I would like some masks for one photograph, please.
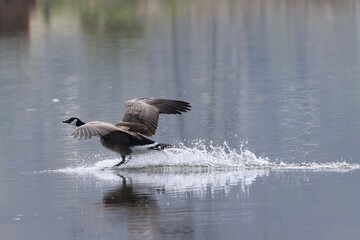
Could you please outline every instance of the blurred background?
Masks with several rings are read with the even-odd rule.
[[[344,171],[359,168],[360,103],[360,0],[104,0],[0,0],[0,232],[5,239],[237,239],[240,235],[245,239],[358,239],[360,186],[359,170]],[[270,165],[281,161],[289,164],[282,170],[256,169],[237,169],[218,171],[177,167],[173,170],[152,172],[150,167],[141,170],[95,171],[98,164],[116,160],[119,156],[101,147],[97,140],[79,141],[71,137],[72,127],[60,121],[76,115],[84,121],[98,120],[114,123],[122,118],[124,101],[136,97],[157,97],[183,100],[191,103],[193,110],[181,116],[161,116],[155,140],[180,146],[184,143],[182,163],[195,162],[208,166],[210,161],[236,160],[249,163],[267,158]],[[192,142],[201,142],[200,147],[229,146],[225,153],[213,154],[203,151],[199,159],[189,159],[196,150]],[[293,163],[301,167],[303,162],[316,162],[306,170],[290,170]],[[248,155],[240,155],[242,143],[249,150]],[[353,165],[336,164],[330,170],[331,162],[344,161]],[[144,163],[163,164],[152,160],[146,155]],[[175,163],[167,154],[168,162]],[[322,171],[316,169],[318,162]]]

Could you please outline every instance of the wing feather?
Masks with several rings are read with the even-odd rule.
[[[91,138],[91,134],[88,129],[89,128],[85,128],[83,129],[84,133],[84,137],[85,139],[90,138]]]
[[[82,139],[82,138],[86,139],[90,138],[94,136],[102,137],[110,133],[118,131],[124,132],[134,137],[138,138],[138,135],[129,131],[124,127],[117,127],[112,124],[104,122],[96,121],[92,121],[94,122],[89,122],[76,128],[72,135],[76,138]]]
[[[116,126],[128,126],[130,131],[133,131],[141,133],[147,136],[151,136],[155,134],[158,124],[159,114],[181,114],[190,110],[191,108],[190,104],[187,102],[176,100],[165,99],[143,98],[137,98],[127,101],[125,104],[125,112],[122,121],[116,124]]]

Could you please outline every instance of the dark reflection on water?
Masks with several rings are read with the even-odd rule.
[[[29,174],[35,171],[61,169],[71,166],[91,165],[116,156],[102,149],[98,141],[75,141],[70,135],[72,130],[60,122],[70,116],[80,116],[84,121],[97,120],[114,122],[121,118],[124,101],[139,96],[166,97],[187,100],[193,105],[192,111],[181,117],[171,116],[161,118],[156,140],[173,143],[201,139],[219,146],[226,141],[230,148],[238,149],[241,142],[248,140],[247,148],[256,155],[287,163],[344,161],[359,163],[360,110],[359,33],[360,6],[357,0],[340,1],[260,0],[150,0],[106,0],[102,1],[64,0],[0,0],[0,231],[5,239],[98,239],[139,238],[236,239],[241,235],[251,239],[355,239],[359,236],[359,171],[335,173],[320,172],[262,172],[245,179],[237,177],[240,173],[197,175],[191,172],[186,175],[148,173],[145,177],[140,174],[118,176],[107,181],[97,177],[82,177],[55,173]],[[190,184],[180,185],[184,179]]]
[[[127,227],[129,235],[132,239],[159,239],[165,233],[161,228],[160,220],[161,216],[160,208],[157,203],[156,194],[164,193],[165,189],[155,189],[153,186],[144,184],[133,184],[130,179],[127,181],[126,177],[119,175],[122,180],[122,184],[114,189],[106,192],[104,194],[102,202],[104,207],[106,207],[108,212],[113,215],[120,214],[118,219],[115,215],[112,220],[115,225],[119,223],[123,217],[124,212],[127,216],[126,221],[128,222]]]
[[[32,11],[35,5],[36,0],[11,0],[13,1],[2,0],[0,3],[0,36],[9,36],[22,34],[25,39],[29,33],[30,17]]]
[[[119,175],[119,176],[122,180],[122,185],[118,188],[114,190],[107,192],[104,197],[103,201],[104,205],[109,206],[109,207],[118,205],[135,206],[147,205],[154,200],[151,197],[152,193],[144,194],[146,193],[137,193],[133,191],[133,184],[131,183],[127,183],[126,178],[123,176]],[[159,192],[163,190],[158,189]]]

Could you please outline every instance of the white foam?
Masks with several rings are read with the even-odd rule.
[[[179,172],[199,171],[199,169],[207,169],[208,171],[219,170],[218,169],[232,171],[237,170],[315,170],[338,171],[360,169],[360,165],[341,162],[315,163],[316,162],[298,163],[272,162],[267,157],[259,157],[249,150],[244,148],[242,143],[238,150],[229,148],[226,142],[220,146],[215,146],[212,144],[206,144],[202,141],[195,141],[190,147],[180,143],[180,147],[176,148],[171,148],[160,151],[143,149],[133,154],[129,160],[118,168],[118,170],[139,170],[143,169],[147,170],[151,169],[156,171]],[[56,170],[57,172],[71,173],[83,173],[108,169],[121,161],[119,157],[114,159],[107,159],[101,160],[92,165],[84,166],[84,165]]]
[[[166,192],[176,192],[181,194],[189,190],[199,195],[204,195],[210,192],[213,193],[216,191],[221,190],[227,194],[232,187],[240,187],[242,192],[248,193],[250,187],[258,177],[268,176],[270,170],[256,169],[246,170],[226,169],[228,170],[220,169],[214,170],[213,168],[201,167],[169,167],[131,168],[125,168],[114,170],[113,169],[101,170],[103,166],[115,163],[113,160],[105,160],[100,163],[97,163],[96,166],[88,167],[67,168],[51,171],[60,173],[73,174],[87,185],[94,183],[93,179],[96,179],[96,185],[101,187],[109,185],[113,185],[117,186],[125,180],[129,183],[136,185],[136,189],[141,188],[166,189]]]
[[[269,172],[266,170],[226,171],[209,171],[197,169],[196,171],[170,172],[146,172],[130,171],[118,172],[130,182],[134,184],[146,185],[165,189],[168,193],[169,191],[184,192],[190,190],[199,194],[206,194],[207,190],[213,192],[219,190],[224,190],[226,194],[229,192],[231,187],[240,186],[242,192],[248,192],[249,188],[256,180],[259,177],[267,176]]]
[[[59,173],[70,174],[77,178],[83,179],[85,184],[92,184],[94,183],[98,186],[113,184],[116,186],[125,179],[133,184],[137,184],[144,185],[175,192],[181,194],[190,189],[201,195],[219,190],[228,193],[232,187],[241,187],[242,192],[248,193],[250,186],[255,182],[258,177],[268,176],[271,171],[291,171],[295,170],[300,171],[347,171],[356,169],[360,169],[360,165],[343,162],[315,163],[295,163],[273,162],[267,158],[261,157],[257,157],[254,153],[240,145],[239,150],[234,149],[230,149],[226,143],[220,146],[215,146],[198,141],[190,147],[180,144],[180,147],[167,149],[160,151],[155,150],[151,151],[143,149],[136,154],[125,164],[115,169],[111,168],[121,160],[120,158],[102,159],[101,155],[95,157],[100,159],[95,164],[81,165],[54,170],[42,171],[42,173]]]

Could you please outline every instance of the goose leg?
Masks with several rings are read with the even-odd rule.
[[[125,160],[125,155],[120,156],[122,157],[122,161],[117,164],[113,166],[113,168],[117,167],[123,164],[124,164],[126,159]]]

